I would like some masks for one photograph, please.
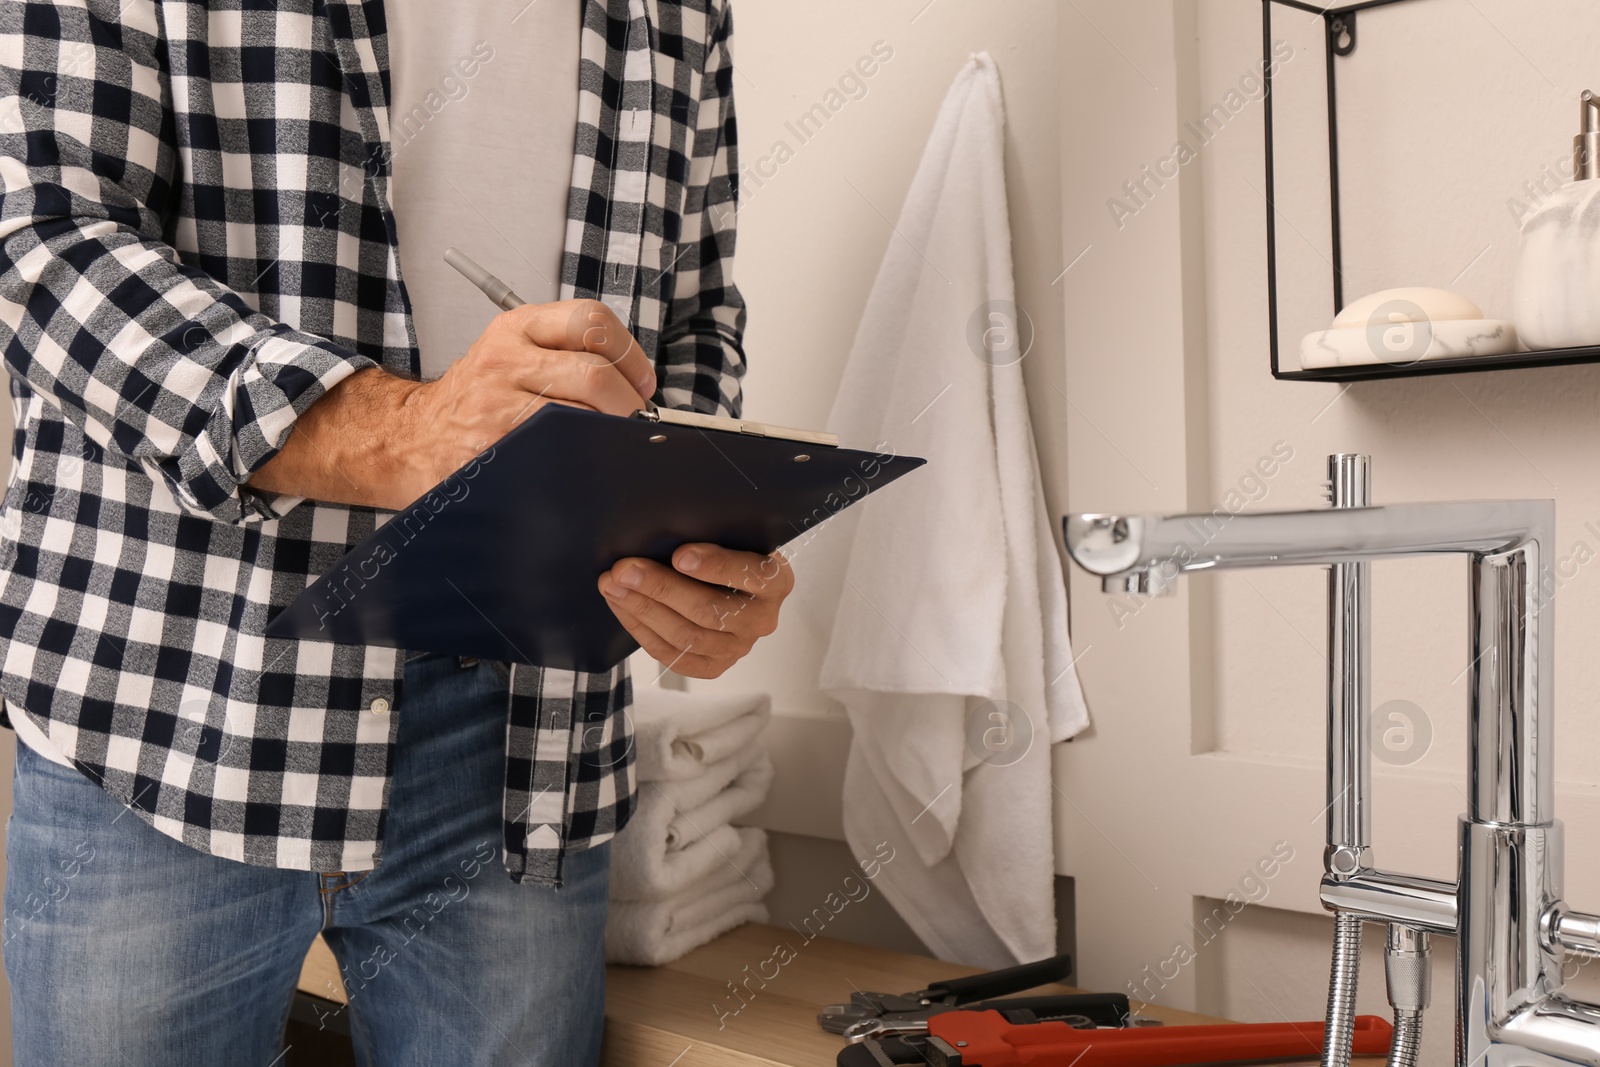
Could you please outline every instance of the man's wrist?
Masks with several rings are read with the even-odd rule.
[[[350,395],[340,398],[337,406],[328,410],[326,433],[331,431],[346,453],[346,460],[358,474],[357,480],[368,490],[365,503],[395,511],[417,499],[438,481],[434,471],[433,449],[427,437],[431,419],[426,407],[426,383],[401,378],[382,370],[373,370],[349,378]]]
[[[361,370],[338,384],[302,414],[280,452],[248,479],[253,487],[287,495],[390,509],[403,508],[435,483],[427,432],[431,420],[419,398],[425,384],[404,379],[375,367]]]
[[[433,416],[428,404],[429,391],[425,383],[397,379],[400,385],[395,416],[395,433],[385,443],[398,497],[404,497],[395,507],[402,507],[419,498],[440,480],[437,469],[436,452],[427,439]]]

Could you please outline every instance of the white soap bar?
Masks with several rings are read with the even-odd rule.
[[[1390,322],[1325,330],[1305,335],[1301,347],[1301,367],[1308,370],[1339,366],[1386,364],[1403,366],[1422,361],[1454,357],[1499,355],[1517,351],[1517,331],[1509,321],[1480,319],[1429,322]]]
[[[1415,322],[1436,322],[1454,320],[1483,319],[1483,313],[1471,300],[1451,290],[1422,287],[1401,287],[1374,292],[1350,303],[1335,316],[1332,326],[1336,328],[1363,326],[1375,320],[1390,323]]]

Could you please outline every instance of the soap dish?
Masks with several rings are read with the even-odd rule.
[[[1375,323],[1322,330],[1305,335],[1301,344],[1300,366],[1306,370],[1348,366],[1375,365],[1404,366],[1422,361],[1461,357],[1503,355],[1518,350],[1518,339],[1514,325],[1510,321],[1486,319],[1448,319],[1428,322]]]

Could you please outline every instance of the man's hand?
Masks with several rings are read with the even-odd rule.
[[[534,412],[549,403],[563,403],[623,417],[644,406],[656,389],[656,375],[640,346],[607,306],[597,301],[570,301],[521,307],[498,315],[467,353],[438,380],[419,387],[406,403],[413,413],[416,444],[412,452],[417,482],[409,501],[454,472]]]
[[[701,544],[682,545],[674,554],[671,567],[637,557],[620,560],[599,578],[599,589],[624,627],[654,659],[679,674],[699,678],[716,678],[749,652],[757,639],[775,631],[781,606],[795,585],[789,562],[780,552],[765,556]]]
[[[249,480],[254,488],[291,495],[395,509],[411,503],[546,404],[561,403],[622,416],[643,407],[657,387],[655,372],[641,347],[608,307],[595,300],[523,306],[496,316],[468,352],[437,381],[417,384],[372,368],[351,376],[302,414],[284,448]]]

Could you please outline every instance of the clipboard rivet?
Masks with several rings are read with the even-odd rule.
[[[800,463],[807,462],[811,458],[809,454],[798,454],[793,457],[794,462]]]
[[[649,437],[649,441],[652,443],[662,443],[666,441],[667,437],[661,434],[657,434]]]

